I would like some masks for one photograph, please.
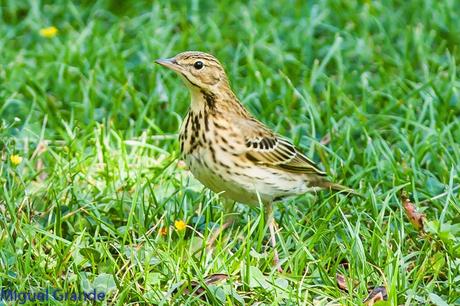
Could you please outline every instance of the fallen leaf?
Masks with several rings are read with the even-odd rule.
[[[209,284],[213,284],[219,281],[228,279],[229,276],[226,274],[218,273],[207,276],[204,280],[204,282],[209,285]]]
[[[200,296],[202,297],[199,298],[204,299],[204,296],[201,296],[206,290],[197,282],[195,281],[191,281],[189,285],[184,289],[183,293],[186,295],[188,295],[192,293],[196,296]]]
[[[363,302],[366,306],[372,306],[379,301],[387,301],[388,299],[388,297],[386,289],[384,286],[380,286],[373,289],[368,296]]]
[[[349,267],[349,261],[348,263],[347,258],[346,260],[345,258],[341,260],[340,264],[343,268],[347,270]]]
[[[201,286],[199,282],[193,280],[184,288],[183,293],[186,295],[190,294],[194,294],[196,296],[200,297],[200,299],[205,300],[205,296],[203,295],[206,291],[206,289],[202,286]],[[212,285],[220,281],[228,279],[229,277],[227,274],[217,273],[208,276],[204,278],[204,283],[207,285]]]
[[[322,139],[320,140],[320,144],[324,145],[324,146],[330,143],[331,139],[331,136],[329,132],[328,133],[324,135]]]
[[[337,284],[340,289],[348,292],[348,289],[346,281],[345,276],[337,272],[336,277]]]
[[[416,211],[416,208],[407,195],[406,191],[402,191],[400,197],[407,216],[410,222],[418,231],[423,232],[424,232],[424,223],[426,219],[425,215]]]
[[[161,227],[159,231],[160,236],[164,236],[163,237],[167,236],[168,232],[168,228],[166,227]]]

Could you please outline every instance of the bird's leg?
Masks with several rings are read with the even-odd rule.
[[[274,253],[274,265],[280,273],[282,270],[281,266],[279,266],[279,258],[278,253],[276,247],[276,223],[274,218],[273,209],[273,205],[274,204],[270,203],[265,205],[265,219],[268,225],[269,230],[270,234],[270,243],[273,249]]]
[[[211,237],[207,243],[208,247],[212,247],[215,241],[225,229],[231,226],[234,222],[234,217],[232,213],[235,202],[227,199],[223,199],[224,205],[224,223],[216,230],[214,232],[211,236]]]

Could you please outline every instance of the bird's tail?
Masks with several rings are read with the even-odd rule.
[[[329,182],[330,181],[325,181],[321,183],[320,186],[321,187],[325,189],[329,189],[334,191],[338,191],[340,193],[344,193],[342,194],[357,196],[363,198],[365,197],[351,188],[350,188],[346,186],[335,183]]]

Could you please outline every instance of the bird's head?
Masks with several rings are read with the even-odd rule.
[[[186,84],[192,91],[196,90],[210,92],[214,92],[224,86],[228,88],[228,81],[224,69],[218,60],[213,56],[204,52],[192,51],[187,51],[178,54],[171,58],[155,60],[156,63],[166,67],[178,73],[183,79]]]

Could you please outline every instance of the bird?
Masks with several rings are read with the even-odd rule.
[[[182,123],[179,134],[180,151],[189,170],[202,184],[223,198],[224,208],[227,213],[231,212],[235,202],[255,207],[262,207],[265,214],[265,221],[270,231],[270,243],[274,253],[274,265],[280,270],[278,254],[276,248],[276,223],[274,219],[273,208],[274,203],[290,197],[326,189],[353,194],[357,193],[350,188],[330,181],[326,173],[304,154],[288,139],[279,135],[253,116],[242,104],[232,89],[223,66],[215,56],[199,51],[186,51],[169,58],[158,59],[154,62],[177,73],[182,79],[190,93],[191,99],[189,110]],[[234,222],[234,216],[229,215],[220,228],[210,239],[211,245],[219,234]]]

